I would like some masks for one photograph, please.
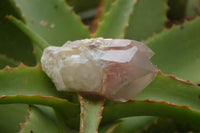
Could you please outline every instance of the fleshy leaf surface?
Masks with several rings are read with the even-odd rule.
[[[44,48],[45,48],[49,46],[50,46],[47,42],[36,33],[34,32],[27,26],[19,20],[12,16],[7,16],[8,19],[13,23],[23,32],[35,43],[36,43],[37,48],[38,46],[43,52]]]
[[[157,76],[153,82],[138,95],[135,97],[136,101],[131,101],[126,103],[118,103],[111,105],[105,106],[105,108],[103,112],[103,120],[104,122],[112,120],[113,120],[115,116],[117,118],[135,116],[159,116],[168,117],[181,120],[192,122],[197,125],[199,122],[198,120],[200,116],[200,107],[199,96],[200,88],[190,83],[183,81],[178,80],[171,76],[167,77],[162,74],[159,72]],[[146,101],[137,101],[138,100],[144,100]],[[152,99],[150,100],[146,100],[147,99]],[[163,102],[166,101],[168,102]],[[106,111],[109,110],[108,112]]]
[[[19,63],[19,62],[13,59],[9,58],[8,57],[4,55],[0,55],[0,69],[4,68],[6,65],[13,66],[11,67],[15,67],[20,64]]]
[[[100,133],[110,133],[118,126],[123,122],[120,120],[117,121],[111,122],[105,125],[100,127],[99,132]]]
[[[145,128],[147,128],[149,124],[151,124],[157,120],[157,117],[149,116],[137,116],[135,117],[125,118],[121,121],[124,121],[118,126],[114,129],[112,133],[136,133],[144,129]]]
[[[58,46],[63,45],[66,41],[71,40],[76,40],[86,38],[90,37],[89,36],[89,32],[86,27],[82,24],[78,18],[73,12],[67,4],[62,0],[51,0],[45,1],[37,0],[31,1],[33,0],[16,0],[16,6],[18,6],[21,10],[25,19],[27,25],[35,32],[45,39],[49,44]]]
[[[91,133],[98,132],[98,128],[101,120],[102,118],[101,114],[102,114],[103,109],[104,99],[94,99],[90,100],[81,96],[80,94],[79,96],[81,109],[80,120],[80,132],[83,133]]]
[[[148,41],[145,42],[155,53],[151,60],[156,64],[158,68],[162,70],[163,73],[168,74],[172,74],[182,79],[189,80],[194,83],[199,83],[200,81],[200,59],[199,61],[200,55],[200,44],[199,46],[200,40],[200,18],[197,18],[197,19],[179,26],[176,26],[154,37]]]
[[[58,92],[53,84],[47,76],[45,75],[40,66],[32,67],[27,67],[22,64],[17,68],[5,67],[4,69],[0,71],[0,95],[15,95],[19,94],[28,95],[36,95],[36,94],[44,96],[48,96],[63,97],[67,98],[65,93]]]
[[[6,15],[12,14],[19,19],[22,19],[18,11],[13,6],[11,0],[1,0],[0,3],[0,54],[5,55],[9,58],[11,58],[14,60],[23,62],[24,64],[32,66],[36,64],[35,58],[32,52],[33,52],[32,43],[28,37],[22,32],[13,24],[6,19]],[[9,62],[4,62],[4,65],[12,65],[9,60]],[[0,62],[1,66],[3,63],[1,60]]]
[[[56,98],[52,96],[46,96],[34,95],[28,96],[30,95],[24,95],[18,94],[20,95],[7,96],[3,95],[5,96],[0,96],[0,104],[10,104],[17,103],[32,104],[36,104],[49,106],[60,109],[66,108],[65,109],[69,108],[73,109],[73,108],[77,109],[78,105],[76,104],[71,103],[65,99],[57,98]]]
[[[163,117],[172,118],[178,120],[189,122],[194,124],[195,125],[199,125],[200,123],[199,121],[200,117],[200,112],[191,109],[186,106],[181,106],[170,104],[166,102],[158,102],[149,100],[143,101],[137,101],[133,100],[125,103],[120,103],[108,106],[106,106],[103,112],[103,118],[104,118],[102,122],[110,122],[124,117],[137,116],[159,116]]]
[[[173,76],[166,76],[159,72],[156,77],[154,81],[140,93],[133,99],[140,100],[144,100],[149,99],[161,102],[166,101],[172,104],[177,105],[186,105],[190,107],[191,109],[195,110],[200,111],[200,104],[199,100],[200,91],[200,87],[197,86],[187,81],[180,80],[176,78]]]
[[[42,133],[46,132],[51,133],[77,133],[79,132],[68,128],[58,121],[54,111],[49,107],[45,107],[39,106],[40,107],[35,106],[31,106],[30,108],[29,106],[29,114],[30,114],[27,120],[23,125],[21,130],[20,133],[28,133],[28,132],[32,133],[36,132],[37,133]]]
[[[132,12],[133,8],[133,6],[136,2],[136,0],[116,0],[118,1],[114,2],[112,7],[109,11],[105,17],[104,21],[100,24],[94,36],[95,37],[113,38],[119,38],[123,37],[124,31],[126,26],[127,26],[130,14]]]
[[[3,133],[15,133],[19,131],[20,129],[20,123],[23,123],[25,120],[25,115],[28,115],[27,108],[28,110],[28,105],[20,104],[10,104],[8,105],[0,105],[0,119],[1,117],[0,126],[0,132]]]
[[[174,132],[183,133],[190,132],[195,133],[199,132],[199,126],[195,125],[194,125],[191,123],[187,123],[183,121],[177,121],[170,119],[163,118],[159,118],[159,119],[150,125],[146,128],[140,131],[142,133],[157,133],[166,132],[166,131],[171,133]]]
[[[166,14],[167,10],[167,0],[152,0],[154,1],[146,0],[138,0],[136,4],[133,12],[131,16],[130,17],[129,25],[126,31],[125,36],[124,38],[128,39],[139,40],[137,41],[145,40],[149,37],[151,37],[154,33],[158,33],[162,31],[164,29],[166,20],[167,20]]]
[[[7,67],[0,71],[0,90],[1,100],[0,100],[2,104],[11,103],[20,103],[33,104],[37,104],[51,106],[55,109],[66,118],[66,123],[69,124],[69,123],[73,125],[77,126],[79,122],[79,113],[80,111],[78,105],[74,104],[71,103],[64,99],[69,99],[73,101],[72,102],[76,101],[76,98],[74,94],[66,92],[58,92],[53,84],[50,80],[41,69],[41,67],[40,66],[32,67],[27,67],[21,64],[18,68],[15,68]],[[59,98],[63,98],[63,99],[59,99]],[[67,109],[70,108],[70,110]],[[74,123],[72,122],[75,121]]]
[[[113,2],[117,1],[115,0],[100,0],[100,4],[97,11],[97,16],[96,16],[99,22],[100,21],[101,22],[104,18],[106,13],[109,11],[112,6]]]
[[[23,95],[19,94],[21,95],[9,96],[0,96],[0,104],[11,104],[16,103],[33,104],[49,106],[53,108],[57,111],[64,115],[65,116],[64,120],[65,118],[66,123],[72,125],[78,126],[73,123],[72,124],[72,120],[74,120],[78,123],[75,124],[78,124],[79,120],[78,118],[79,116],[80,109],[78,104],[70,103],[68,100],[64,99],[56,98],[52,96],[47,96],[33,95],[29,96],[27,95]]]
[[[200,0],[188,0],[186,11],[186,17],[190,19],[194,18],[198,15],[200,15]]]

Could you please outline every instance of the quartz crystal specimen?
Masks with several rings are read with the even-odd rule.
[[[154,78],[157,72],[156,66],[151,63],[150,58],[155,54],[145,44],[133,40],[119,39],[110,39],[97,38],[93,39],[89,39],[79,40],[71,42],[71,41],[66,42],[62,47],[56,47],[54,46],[48,47],[44,50],[43,55],[41,59],[42,67],[43,71],[50,77],[59,91],[67,91],[84,92],[101,96],[105,97],[109,99],[120,101],[126,101],[132,98],[147,86]]]

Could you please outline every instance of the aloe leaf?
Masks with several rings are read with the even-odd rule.
[[[105,16],[106,16],[106,14],[110,9],[112,6],[112,4],[117,0],[100,0],[98,8],[96,9],[96,13],[95,20],[94,18],[92,25],[93,23],[92,27],[93,25],[92,30],[92,32],[95,32],[100,23],[101,22],[103,21]]]
[[[200,36],[199,38],[200,30],[200,18],[196,18],[198,19],[188,22],[180,26],[176,26],[171,29],[164,32],[154,37],[148,41],[146,41],[146,44],[155,52],[155,56],[153,56],[152,60],[158,67],[163,72],[167,74],[172,74],[176,76],[181,79],[190,80],[191,82],[198,83],[200,82],[200,62],[199,60],[200,56],[199,51],[200,53]]]
[[[131,101],[124,103],[120,103],[108,106],[105,107],[103,114],[103,118],[104,118],[102,122],[107,122],[119,119],[124,117],[137,116],[160,116],[164,117],[171,118],[178,120],[189,122],[194,124],[199,125],[200,123],[199,118],[200,120],[200,112],[191,109],[187,106],[181,106],[170,104],[166,102],[159,102],[148,100],[144,101]]]
[[[78,105],[75,105],[68,102],[67,103],[59,104],[59,101],[65,101],[67,100],[55,99],[57,98],[70,99],[73,103],[74,101],[74,94],[73,94],[66,92],[58,92],[55,87],[54,85],[41,69],[39,66],[34,67],[30,68],[25,66],[21,64],[18,68],[13,68],[7,67],[0,71],[0,94],[2,97],[2,103],[6,104],[7,103],[21,103],[34,104],[38,104],[50,106],[54,107],[54,108],[58,113],[64,115],[62,116],[66,118],[66,123],[77,127],[77,123],[79,122],[79,109]],[[52,96],[56,98],[48,97]],[[68,109],[68,105],[70,105],[69,107]],[[43,96],[48,96],[46,97]]]
[[[161,118],[159,119],[153,123],[151,124],[146,128],[140,131],[142,133],[146,132],[144,133],[159,132],[165,132],[163,131],[172,132],[181,132],[177,129],[176,125],[177,126],[175,122],[174,124],[174,120],[170,119],[165,119],[167,118],[163,119],[165,118]]]
[[[146,0],[138,0],[136,4],[133,12],[131,16],[130,17],[129,25],[126,31],[125,36],[124,38],[128,39],[139,40],[145,40],[149,37],[150,37],[155,33],[159,33],[164,29],[165,25],[165,23],[167,20],[166,14],[167,10],[167,0],[156,0],[152,1]]]
[[[6,67],[2,70],[0,70],[0,95],[15,95],[19,94],[28,95],[36,95],[36,94],[44,96],[52,96],[64,98],[67,98],[66,93],[62,93],[57,91],[54,85],[41,69],[42,68],[38,66],[34,67],[27,67],[22,64],[17,68]]]
[[[62,99],[51,96],[30,95],[24,95],[18,94],[20,95],[8,96],[4,96],[6,95],[0,96],[0,104],[6,104],[21,103],[28,104],[43,105],[52,107],[56,112],[59,116],[63,122],[65,124],[73,128],[77,129],[78,124],[79,122],[79,118],[80,112],[79,105],[77,104],[71,103],[65,99]]]
[[[114,129],[120,125],[123,121],[122,120],[118,120],[113,122],[112,122],[105,124],[107,125],[101,126],[100,125],[99,133],[109,133],[113,132]]]
[[[0,69],[4,68],[6,65],[13,66],[11,67],[15,67],[20,64],[19,63],[19,62],[13,59],[9,58],[8,57],[4,55],[0,55]]]
[[[24,95],[18,94],[20,95],[10,96],[0,96],[0,104],[9,104],[18,103],[31,104],[35,104],[49,106],[53,108],[58,111],[63,112],[65,112],[65,119],[71,119],[71,117],[78,116],[79,116],[79,105],[72,103],[71,103],[65,99],[56,98],[52,96],[48,96],[32,95]],[[79,121],[76,118],[77,122]]]
[[[28,114],[27,110],[28,106],[23,104],[11,104],[9,105],[0,105],[0,119],[1,117],[0,126],[0,132],[3,133],[15,133],[19,131],[20,129],[20,123],[23,123],[25,118],[25,115],[29,115]]]
[[[149,99],[162,102],[162,101],[166,101],[172,104],[179,105],[186,105],[190,107],[191,109],[195,110],[200,111],[200,107],[199,96],[200,87],[197,86],[187,81],[180,80],[176,78],[173,76],[166,76],[159,72],[156,77],[154,81],[140,93],[133,99],[140,100],[144,100]]]
[[[12,22],[23,32],[36,44],[37,44],[38,47],[42,50],[47,47],[50,46],[45,40],[35,33],[27,26],[20,21],[15,18],[12,16],[7,16],[8,19]]]
[[[190,123],[186,123],[183,121],[176,121],[171,119],[167,119],[161,118],[159,119],[150,125],[146,128],[140,131],[142,133],[159,133],[164,132],[166,131],[171,133],[174,132],[182,133],[191,132],[199,132],[199,126],[196,126],[191,123],[189,124]]]
[[[163,102],[161,101],[166,101],[175,105],[188,105],[190,109],[196,110],[200,111],[199,94],[200,88],[190,83],[185,82],[187,81],[182,81],[178,80],[173,76],[165,76],[161,73],[159,72],[157,76],[153,82],[146,88],[140,93],[135,97],[135,99],[140,100],[151,99],[153,100]],[[131,130],[131,125],[130,128],[126,128],[127,130],[130,129],[130,131],[134,131],[134,129]],[[116,131],[118,131],[121,129],[116,128]],[[150,111],[150,109],[145,109],[148,111]],[[154,110],[156,112],[160,110]],[[175,119],[177,118],[172,117]],[[160,116],[162,115],[157,115]]]
[[[50,44],[59,46],[64,44],[66,41],[71,40],[76,40],[80,39],[87,38],[89,37],[89,33],[88,29],[84,26],[66,3],[62,0],[50,0],[46,1],[36,0],[15,0],[16,4],[21,10],[26,22],[27,26],[43,38]]]
[[[159,72],[157,76],[153,82],[138,95],[135,97],[136,101],[132,101],[125,103],[121,104],[121,103],[110,105],[105,107],[103,114],[103,120],[104,122],[112,120],[116,118],[117,119],[124,117],[137,116],[156,116],[169,117],[175,119],[183,120],[185,121],[192,122],[195,124],[199,124],[200,114],[199,110],[200,112],[199,94],[200,88],[196,86],[186,82],[178,80],[171,76],[167,77],[162,74]],[[142,100],[144,99],[150,99],[152,100],[138,101],[136,100]],[[168,102],[163,102],[163,101],[167,101]]]
[[[96,8],[98,6],[99,0],[83,0],[85,1],[81,0],[66,0],[69,5],[73,7],[74,11],[78,13],[86,11],[92,9]]]
[[[31,42],[26,35],[22,32],[14,25],[10,22],[4,17],[8,14],[12,14],[19,19],[22,19],[19,14],[19,13],[13,6],[10,2],[12,0],[1,0],[0,3],[0,54],[5,55],[9,58],[11,58],[17,61],[22,62],[27,65],[28,65],[32,66],[36,64],[35,58],[32,52],[33,50],[33,48],[31,46],[32,43]]]
[[[83,133],[93,133],[98,132],[98,128],[101,120],[102,118],[101,114],[102,114],[103,109],[104,99],[92,99],[92,100],[85,98],[80,95],[79,96],[81,108],[80,121],[80,132]]]
[[[200,15],[200,0],[188,0],[186,12],[186,17],[190,19],[194,18],[198,15]]]
[[[117,1],[115,0],[101,0],[100,3],[99,7],[97,8],[99,8],[97,13],[97,17],[98,21],[100,21],[101,22],[104,18],[105,14],[109,11],[112,6],[113,2]]]
[[[33,43],[34,53],[36,57],[38,63],[41,64],[41,58],[43,54],[43,50],[35,43]]]
[[[95,37],[113,38],[119,38],[123,37],[125,27],[127,26],[130,14],[132,12],[133,8],[133,6],[136,2],[136,0],[117,0],[113,5],[112,7],[105,17],[104,21],[100,24],[94,36]]]
[[[78,133],[78,132],[68,128],[62,124],[58,122],[58,121],[53,110],[51,108],[47,107],[41,107],[31,106],[29,109],[29,114],[30,114],[28,118],[25,123],[24,123],[20,132],[21,133],[28,133],[26,132],[35,133],[33,132],[40,133],[45,133],[43,132],[54,133],[58,132],[61,133]]]
[[[31,95],[24,95],[18,94],[20,95],[10,96],[4,96],[6,95],[0,96],[0,104],[9,104],[18,103],[33,104],[37,104],[49,106],[57,108],[62,108],[60,109],[67,108],[65,109],[70,108],[71,108],[71,109],[75,107],[76,109],[77,105],[78,104],[74,104],[69,102],[65,99],[56,98],[52,96],[47,96],[33,95],[29,96]]]
[[[147,128],[149,125],[150,124],[151,124],[157,120],[157,117],[149,116],[138,116],[136,117],[124,118],[122,123],[120,124],[115,128],[114,129],[112,132],[113,133],[136,133],[142,130],[143,129]]]

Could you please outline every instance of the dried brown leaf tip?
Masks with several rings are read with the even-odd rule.
[[[67,91],[84,92],[102,96],[113,100],[122,101],[126,101],[132,98],[147,86],[154,78],[157,72],[156,66],[151,63],[150,58],[155,54],[145,44],[133,40],[121,39],[110,39],[97,38],[93,39],[89,39],[79,40],[71,42],[69,41],[65,43],[62,47],[58,47],[52,46],[45,49],[41,60],[42,68],[53,81],[55,84],[57,89],[61,91]]]

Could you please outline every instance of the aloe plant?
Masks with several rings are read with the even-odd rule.
[[[80,18],[67,3],[74,5],[78,14],[82,14],[96,7],[98,1],[88,0],[88,3],[78,4],[79,0],[74,1],[52,0],[1,0],[0,3],[0,95],[0,132],[5,133],[21,132],[22,133],[41,133],[45,132],[54,133],[93,133],[97,132],[102,133],[166,132],[199,132],[200,116],[200,89],[198,85],[200,82],[200,18],[195,16],[199,14],[199,0],[190,1],[156,0],[152,1],[148,0],[101,0],[96,15],[91,26],[90,30],[82,23]],[[127,102],[115,102],[107,99],[101,100],[94,96],[86,96],[78,93],[57,91],[53,83],[42,70],[40,64],[41,55],[45,47],[50,46],[61,46],[67,41],[71,41],[89,38],[99,37],[118,39],[116,38],[121,38],[142,41],[152,49],[155,53],[152,59],[153,63],[160,69],[154,81],[135,97]],[[181,12],[173,9],[179,8]],[[188,18],[191,21],[183,21]],[[179,23],[175,26],[173,23]]]

